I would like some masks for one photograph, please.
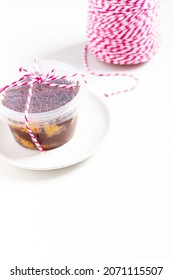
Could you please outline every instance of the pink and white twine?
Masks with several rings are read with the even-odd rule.
[[[160,46],[161,37],[160,30],[160,16],[161,0],[89,0],[88,11],[87,35],[88,41],[84,51],[84,61],[86,69],[93,75],[100,76],[110,76],[114,77],[118,76],[131,78],[134,80],[134,84],[131,88],[103,94],[108,97],[116,94],[129,92],[135,89],[139,82],[137,78],[131,74],[125,73],[98,73],[90,69],[88,61],[88,51],[95,57],[101,61],[112,64],[123,65],[132,65],[145,62],[151,59],[157,52]]]
[[[87,34],[88,41],[87,48],[95,57],[102,61],[113,64],[119,64],[123,65],[140,63],[148,61],[151,57],[155,55],[160,45],[160,12],[161,0],[89,0]]]

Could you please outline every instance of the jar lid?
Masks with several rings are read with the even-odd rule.
[[[0,111],[2,116],[6,118],[11,118],[18,121],[23,121],[24,117],[24,113],[26,105],[29,90],[32,83],[32,96],[30,100],[30,105],[28,110],[30,121],[45,121],[55,117],[62,119],[66,117],[78,107],[85,94],[85,90],[81,89],[83,82],[80,75],[73,75],[78,72],[76,69],[69,65],[61,62],[48,60],[40,61],[41,69],[42,73],[46,74],[54,70],[58,75],[52,79],[51,83],[46,83],[42,82],[38,83],[34,81],[33,84],[30,77],[26,75],[22,81],[22,85],[17,86],[7,89],[0,98]]]

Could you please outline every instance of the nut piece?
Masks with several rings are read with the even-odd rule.
[[[50,137],[58,133],[58,135],[61,131],[65,130],[65,126],[61,124],[62,125],[48,125],[44,127],[44,129],[48,137]]]

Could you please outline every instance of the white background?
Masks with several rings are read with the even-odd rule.
[[[128,265],[139,266],[165,266],[164,279],[172,279],[171,272],[173,265],[173,131],[173,106],[172,65],[173,61],[172,16],[173,5],[171,0],[163,1],[162,31],[163,35],[162,46],[157,55],[147,63],[136,67],[121,67],[106,65],[89,56],[90,66],[99,71],[119,72],[133,74],[140,79],[139,86],[133,92],[103,99],[109,108],[112,119],[111,130],[105,143],[92,157],[78,165],[59,170],[47,171],[31,171],[18,168],[0,160],[0,274],[2,279],[13,279],[8,270],[16,265],[20,267],[32,266],[39,267],[67,265],[77,267],[82,263],[83,267],[124,266]],[[1,2],[0,17],[0,76],[11,67],[25,66],[25,61],[31,61],[35,58],[60,60],[71,64],[81,71],[86,73],[90,89],[102,97],[102,89],[108,89],[106,80],[88,75],[83,65],[83,48],[86,43],[87,6],[87,0],[41,1],[10,1]],[[120,80],[112,78],[109,82],[113,89],[118,90],[121,85]],[[129,80],[123,79],[123,86],[128,87]],[[22,279],[33,279],[25,277]]]

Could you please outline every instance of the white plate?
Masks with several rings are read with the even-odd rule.
[[[61,147],[48,151],[42,153],[38,151],[27,149],[19,145],[14,139],[8,126],[2,122],[0,122],[0,129],[1,133],[0,142],[0,157],[9,163],[15,166],[22,168],[34,170],[46,170],[57,169],[67,167],[73,165],[82,161],[89,157],[99,148],[106,136],[108,131],[110,121],[110,117],[109,112],[104,102],[102,99],[93,94],[90,93],[85,105],[80,112],[78,123],[75,135],[70,141]]]

